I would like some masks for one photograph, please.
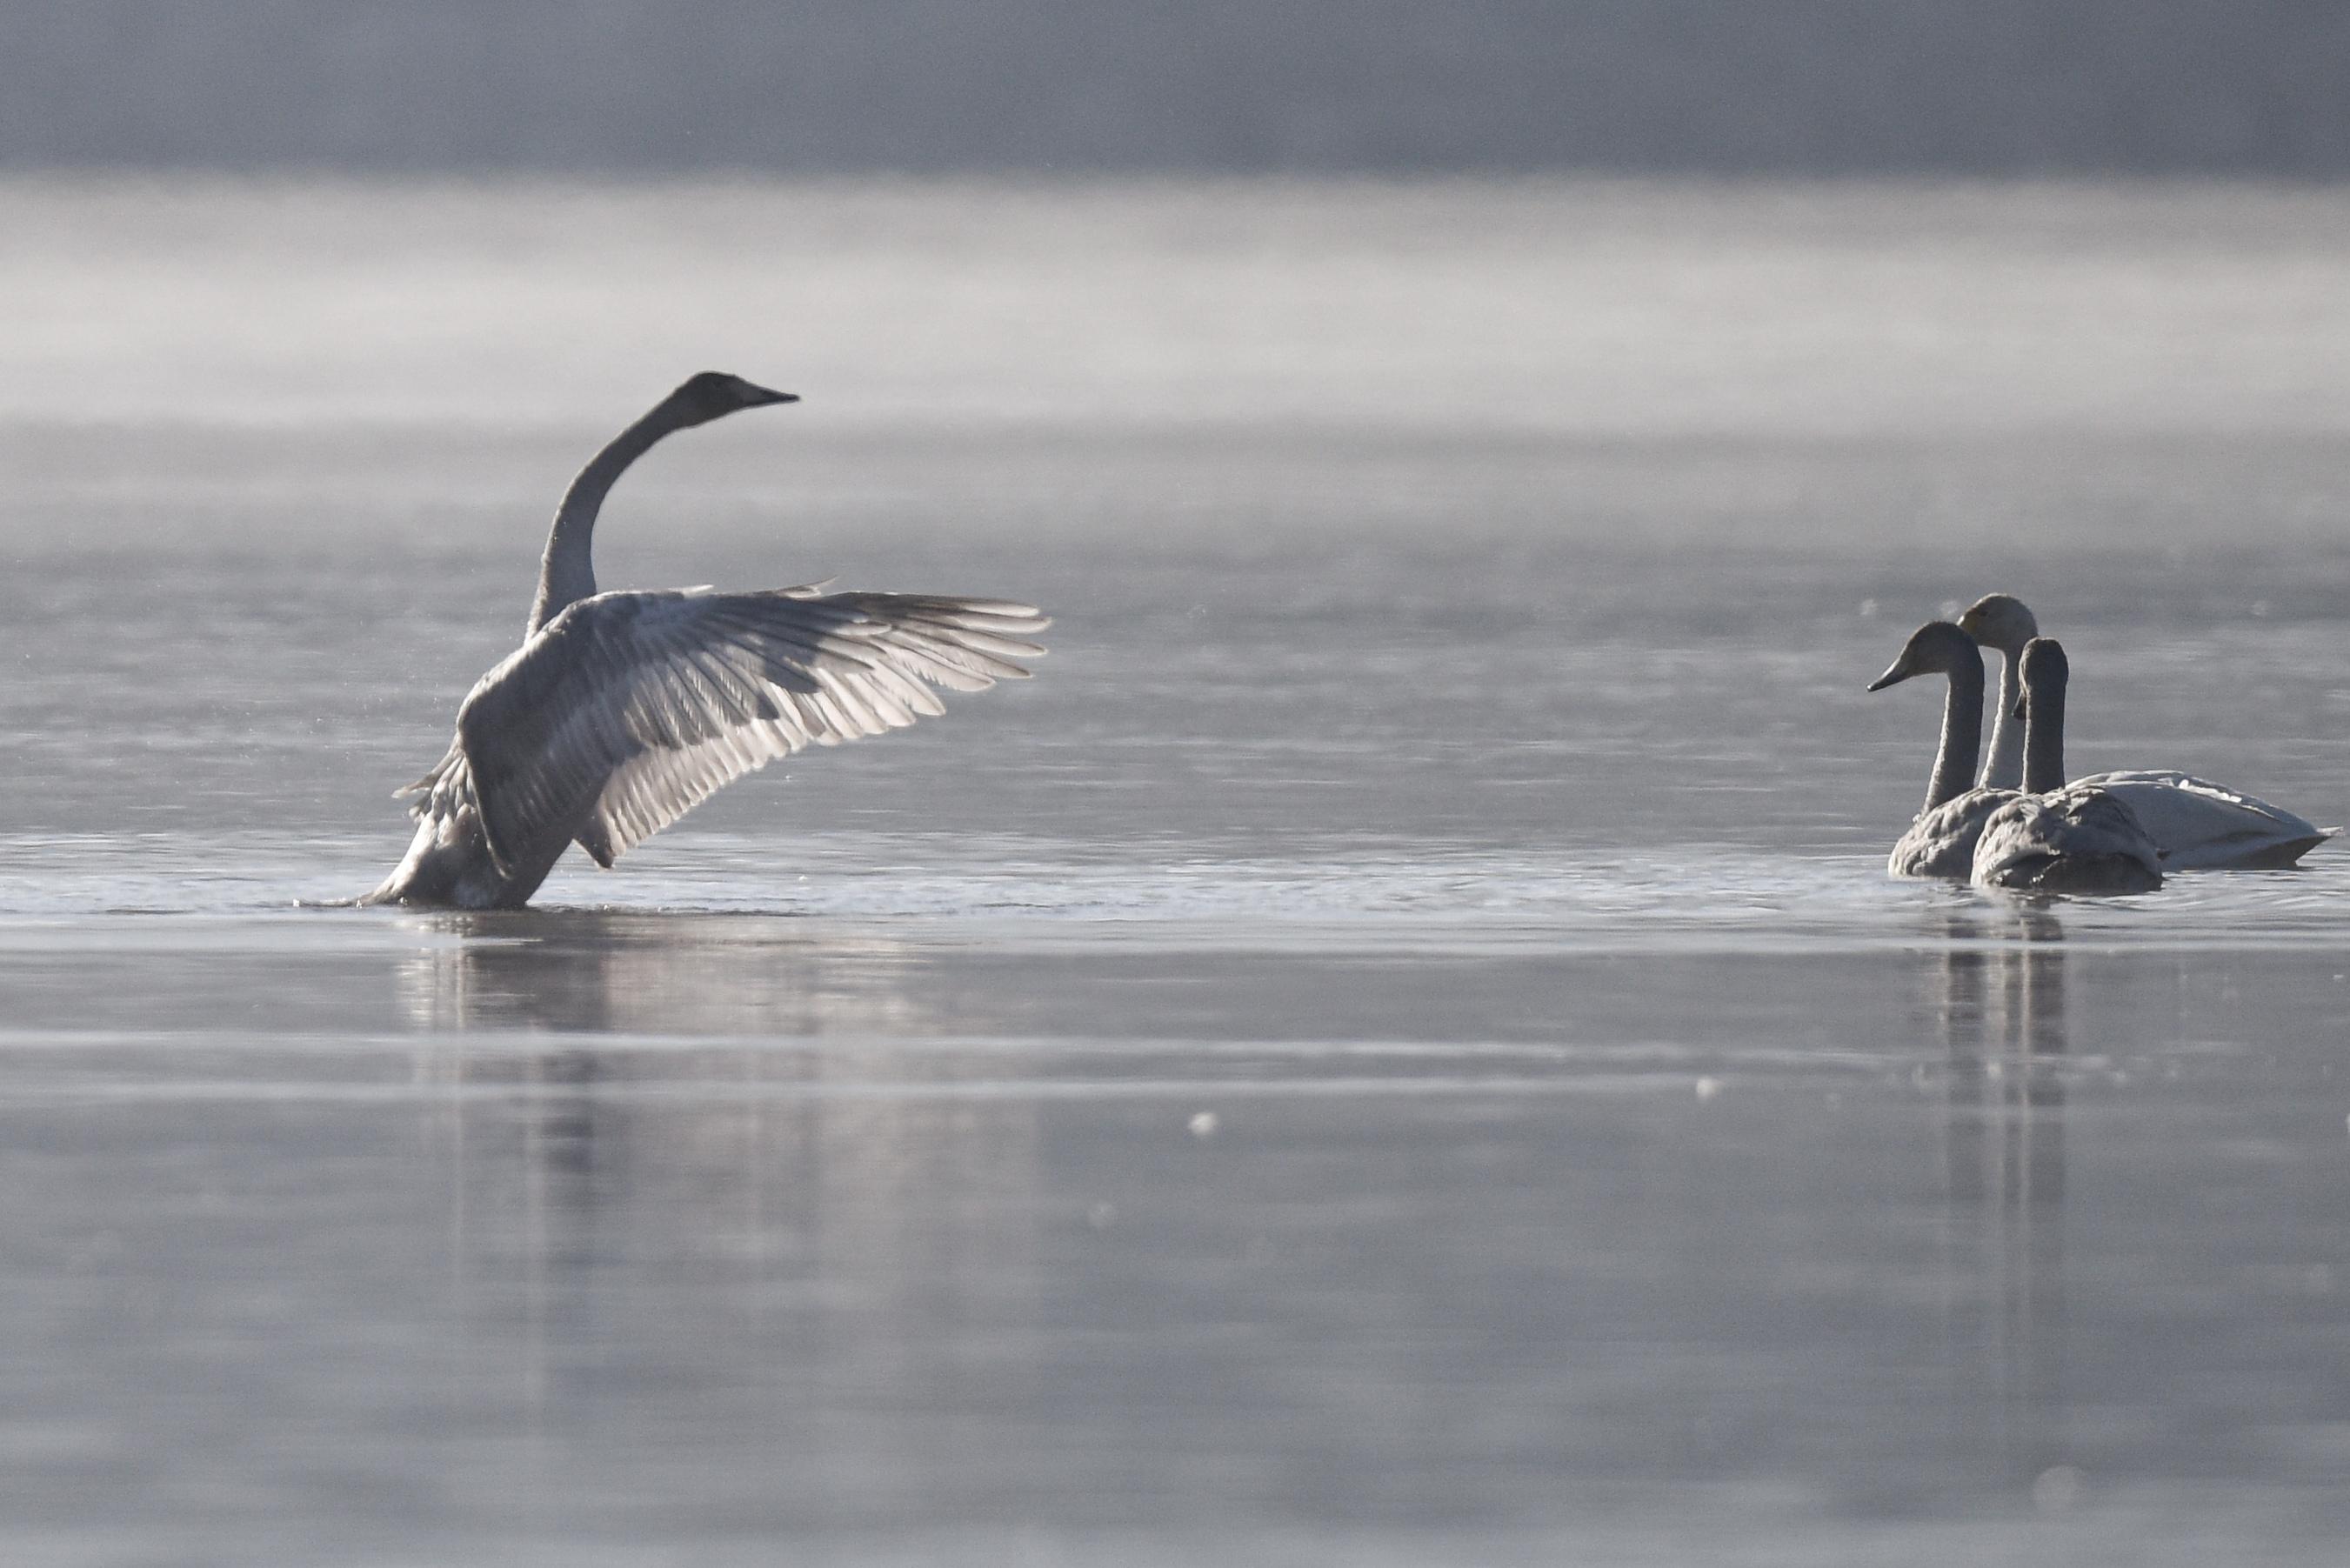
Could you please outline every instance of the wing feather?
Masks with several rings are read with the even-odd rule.
[[[880,734],[944,711],[934,687],[971,691],[1029,674],[1023,663],[1045,650],[1027,638],[1051,623],[1033,607],[1006,601],[879,594],[826,594],[813,587],[757,593],[623,592],[576,601],[479,683],[461,711],[453,757],[421,784],[437,795],[461,784],[478,810],[493,857],[503,868],[572,837],[606,867],[733,779],[806,747]]]

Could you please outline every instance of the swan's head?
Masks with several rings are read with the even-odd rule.
[[[1921,674],[1948,674],[1970,663],[1979,675],[1981,668],[1981,656],[1974,641],[1954,623],[1930,620],[1914,632],[1893,664],[1866,689],[1874,692]]]
[[[2015,709],[2015,717],[2023,717],[2035,691],[2060,701],[2069,680],[2069,661],[2061,644],[2054,639],[2035,638],[2023,648],[2020,670],[2022,690]]]
[[[795,394],[774,391],[726,372],[705,371],[690,378],[671,393],[668,400],[681,428],[702,424],[743,410],[799,400]]]
[[[1957,625],[1981,646],[2011,654],[2020,652],[2039,632],[2034,616],[2019,599],[2006,594],[1991,594],[1981,598],[1960,617]]]

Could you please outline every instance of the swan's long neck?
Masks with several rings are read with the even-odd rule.
[[[1979,782],[1981,787],[2014,789],[2021,784],[2023,767],[2024,732],[2022,724],[2013,715],[2022,694],[2020,650],[2012,649],[2002,651],[1997,708],[1993,719],[1990,747]]]
[[[1925,807],[1929,812],[1966,791],[1972,785],[1980,746],[1984,679],[1979,657],[1957,660],[1950,669],[1941,734]]]
[[[593,527],[608,493],[625,471],[661,438],[682,426],[670,400],[665,400],[608,442],[577,475],[563,498],[548,536],[538,589],[531,609],[526,636],[536,633],[570,604],[597,592],[592,563]]]
[[[2022,788],[2029,794],[2046,794],[2063,788],[2066,781],[2064,754],[2065,687],[2061,680],[2036,681],[2028,697]]]

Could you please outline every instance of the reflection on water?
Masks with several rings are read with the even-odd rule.
[[[1069,1462],[1068,1485],[1091,1473],[1111,1517],[1172,1486],[1271,1379],[1303,1401],[1277,1427],[1351,1407],[1373,1426],[1330,1440],[1366,1465],[1362,1480],[1322,1479],[1316,1506],[1349,1513],[1402,1506],[1372,1478],[1399,1465],[1423,1480],[1405,1516],[1542,1466],[1487,1434],[1439,1442],[1458,1422],[1530,1421],[1603,1470],[1657,1439],[1617,1389],[1573,1366],[1578,1317],[1504,1293],[1470,1306],[1438,1258],[1453,1251],[1488,1291],[1525,1265],[1484,1251],[1509,1231],[1471,1182],[1407,1181],[1383,1160],[1347,1159],[1350,1197],[1324,1187],[1293,1216],[1280,1147],[1315,1148],[1334,1135],[1310,1102],[1274,1147],[1205,1179],[1157,1145],[1096,1109],[1051,1137],[1044,1102],[981,1093],[1034,1054],[1000,1039],[984,1052],[939,1048],[951,1021],[925,1000],[932,981],[914,948],[771,921],[673,920],[569,912],[433,921],[463,940],[416,953],[401,978],[425,1075],[455,1091],[418,1109],[427,1144],[447,1172],[455,1325],[485,1375],[504,1380],[551,1433],[656,1409],[714,1411],[747,1441],[845,1458],[811,1507],[825,1519],[890,1518],[907,1496],[955,1497],[983,1518],[991,1434],[1026,1427],[1076,1396],[1093,1454]],[[2055,909],[1996,903],[1944,912],[1922,963],[1939,1024],[1944,1435],[1908,1445],[1922,1464],[1957,1468],[1926,1491],[2070,1498],[2064,1376],[2065,929]],[[1580,1262],[1709,1194],[1703,1180],[1620,1208],[1539,1200],[1551,1227],[1524,1238],[1571,1301],[1599,1287]],[[1747,1286],[1729,1258],[1683,1260],[1675,1293],[1732,1302],[1837,1255],[1832,1236],[1821,1259],[1777,1258]],[[1674,1435],[1698,1473],[1772,1468],[1768,1447],[1742,1451],[1734,1414]],[[1721,1409],[1723,1391],[1687,1386],[1708,1352],[1699,1328],[1661,1405]],[[1346,1303],[1315,1310],[1326,1344],[1288,1342],[1289,1291],[1340,1293]],[[1548,1116],[1513,1106],[1492,1123],[1508,1144],[1549,1140]],[[1573,1124],[1651,1143],[1655,1112],[1612,1118],[1594,1106]],[[1197,1251],[1202,1230],[1233,1234],[1237,1255]],[[1408,1204],[1409,1236],[1378,1217],[1389,1200]],[[1838,1463],[1869,1474],[1866,1431]],[[1407,1117],[1425,1160],[1447,1141]],[[1601,1411],[1632,1429],[1611,1439],[1588,1428]],[[1275,1070],[1310,1087],[1315,1070],[1291,1060]],[[1590,1303],[1610,1316],[1628,1307],[1602,1288]],[[1329,1204],[1369,1200],[1363,1219],[1341,1219]],[[1075,1355],[1051,1324],[1079,1330]],[[1451,1369],[1431,1383],[1422,1355]]]
[[[528,917],[445,917],[432,922],[467,940],[417,952],[400,976],[407,1012],[422,1031],[419,1075],[454,1091],[420,1107],[424,1144],[447,1174],[457,1317],[479,1356],[567,1425],[638,1407],[648,1385],[671,1402],[716,1401],[766,1441],[804,1452],[859,1451],[894,1485],[920,1485],[944,1459],[897,1449],[905,1428],[868,1432],[870,1401],[972,1373],[970,1319],[1020,1308],[1035,1277],[1036,1107],[951,1095],[992,1071],[983,1059],[916,1051],[906,1043],[938,1024],[899,984],[908,957],[889,941],[779,932],[774,921],[656,919],[573,911]],[[995,1379],[1016,1374],[1018,1360],[983,1345],[978,1368]]]
[[[2054,908],[2021,903],[1989,912],[1971,909],[1947,915],[1936,979],[1946,1055],[1947,1114],[1945,1124],[1952,1345],[1961,1386],[1984,1391],[1957,1406],[1962,1421],[1978,1411],[1988,1428],[1962,1438],[1969,1448],[1992,1456],[2011,1480],[2030,1486],[2063,1462],[2064,1116],[2066,932]]]
[[[0,1320],[0,1475],[69,1522],[109,1517],[125,1486],[198,1499],[228,1561],[268,1560],[206,1478],[233,1472],[270,1517],[332,1518],[411,1542],[445,1520],[472,1561],[505,1532],[546,1523],[651,1547],[735,1532],[1082,1530],[1578,1529],[1614,1508],[1652,1523],[1710,1511],[1731,1532],[1892,1517],[2097,1518],[2128,1493],[2221,1474],[2239,1495],[2274,1496],[2270,1455],[2322,1466],[2336,1417],[2326,1384],[2346,1304],[2309,1283],[2340,1238],[2340,1122],[2289,1141],[2334,1051],[2294,1024],[2339,1003],[2333,960],[2295,940],[2189,958],[2132,950],[2113,910],[1906,888],[1910,913],[1831,950],[1325,947],[1230,952],[1150,942],[1038,952],[910,922],[892,935],[813,919],[590,913],[329,922],[334,942],[288,951],[282,919],[186,930],[187,952],[60,949],[17,959],[113,1005],[207,971],[220,998],[301,978],[380,1002],[371,1032],[260,1026],[162,1034],[25,1022],[0,1038],[1,1254],[19,1259],[26,1306]],[[2191,1037],[2256,1041],[2274,1067],[2172,1079],[2211,1055]]]
[[[414,1027],[428,1033],[514,1031],[664,1036],[797,1036],[908,1033],[937,1026],[906,994],[901,978],[912,957],[903,943],[873,933],[845,934],[780,918],[679,918],[577,909],[479,915],[453,914],[410,917],[417,928],[462,939],[419,949],[399,976],[404,1010]]]

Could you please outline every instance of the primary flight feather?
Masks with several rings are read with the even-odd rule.
[[[1045,650],[1029,639],[1050,622],[1033,607],[994,599],[825,591],[814,586],[733,594],[696,589],[597,592],[590,547],[594,520],[613,481],[661,436],[742,410],[796,400],[722,373],[704,372],[681,386],[593,458],[567,492],[551,532],[524,644],[478,680],[460,709],[454,740],[439,765],[404,791],[419,826],[405,859],[366,902],[505,909],[524,905],[573,841],[605,867],[731,781],[803,748],[880,734],[944,711],[935,688],[971,691],[1029,674],[1024,664]]]

